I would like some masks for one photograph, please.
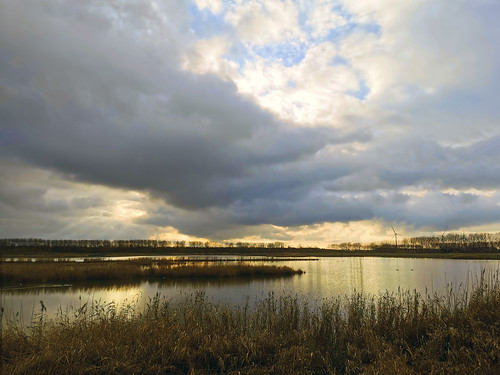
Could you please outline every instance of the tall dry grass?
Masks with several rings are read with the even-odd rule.
[[[444,297],[422,296],[415,292],[386,293],[374,298],[358,294],[323,302],[321,306],[314,308],[294,297],[270,295],[250,308],[248,303],[239,307],[215,305],[206,300],[202,292],[173,307],[158,295],[140,313],[131,306],[119,309],[113,304],[86,304],[71,313],[61,313],[56,320],[47,321],[43,307],[35,315],[34,325],[26,329],[10,324],[2,331],[1,364],[5,374],[212,374],[216,373],[237,374],[500,374],[500,286],[498,274],[488,278],[483,275],[470,291],[458,293],[450,289]]]

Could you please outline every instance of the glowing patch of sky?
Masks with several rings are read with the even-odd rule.
[[[315,28],[310,24],[309,20],[311,15],[309,10],[305,11],[299,12],[298,23],[302,30],[308,33],[308,34],[312,34]],[[338,4],[332,4],[331,9],[333,12],[341,16],[349,23],[352,18],[352,16],[342,5],[337,3]]]
[[[357,90],[347,90],[346,94],[354,97],[360,100],[365,100],[371,89],[367,85],[366,80],[357,72],[358,80],[358,85],[359,85]],[[351,66],[348,60],[343,57],[337,54],[329,63],[330,66]]]
[[[308,23],[309,15],[307,12],[299,12],[297,21],[300,28],[303,31],[309,36],[314,32],[314,30],[313,26]]]
[[[354,31],[360,31],[371,34],[380,35],[381,29],[380,25],[373,23],[355,23],[351,14],[340,4],[333,4],[331,10],[342,17],[347,22],[343,25],[330,29],[326,35],[318,36],[314,36],[314,27],[310,23],[310,16],[309,12],[300,12],[298,18],[298,23],[300,27],[307,35],[307,40],[309,44],[317,44],[326,41],[334,42],[345,37]]]
[[[317,38],[316,42],[322,41],[326,41],[335,42],[346,37],[350,34],[355,31],[361,31],[367,34],[371,34],[380,35],[381,29],[379,25],[375,24],[366,24],[350,23],[346,23],[345,25],[332,29],[324,36],[320,38]]]
[[[200,10],[196,5],[192,4],[189,8],[189,12],[191,17],[190,28],[195,34],[197,36],[201,38],[208,38],[227,32],[231,31],[231,25],[225,22],[223,15],[215,15],[209,10],[205,8]]]
[[[232,44],[228,52],[222,55],[222,58],[231,61],[236,62],[239,66],[238,70],[241,75],[244,69],[247,62],[254,61],[254,56],[251,50],[242,42],[238,42]]]
[[[252,49],[257,55],[263,58],[279,62],[286,67],[290,67],[299,64],[304,58],[309,47],[304,43],[292,40],[288,40],[282,43],[270,44],[260,46],[256,46]]]
[[[357,91],[349,90],[345,93],[349,95],[350,95],[360,100],[365,100],[370,91],[370,89],[367,85],[365,79],[359,77],[358,82],[359,86]]]
[[[340,4],[334,4],[331,9],[341,16],[347,21],[345,25],[330,29],[326,35],[320,36],[314,36],[314,27],[308,22],[310,14],[306,11],[299,12],[298,17],[298,22],[299,26],[305,33],[306,41],[302,41],[290,39],[282,41],[283,42],[250,47],[251,51],[242,42],[238,42],[231,46],[231,51],[222,57],[238,63],[240,67],[240,72],[244,66],[246,61],[253,60],[252,54],[254,53],[263,58],[271,60],[273,62],[279,62],[286,67],[290,67],[299,64],[303,59],[308,49],[313,45],[328,41],[334,42],[345,37],[355,30],[363,31],[367,33],[380,34],[380,26],[376,24],[359,24],[351,21],[352,17]],[[189,11],[191,19],[190,27],[196,36],[203,39],[207,39],[219,35],[231,32],[232,26],[225,21],[225,11],[216,14],[212,13],[208,8],[199,9],[194,3],[189,6]]]
[[[377,36],[381,34],[381,29],[380,25],[373,23],[368,23],[364,24],[360,24],[358,25],[358,29],[364,31],[364,32],[377,35]]]
[[[339,55],[337,55],[330,61],[329,65],[332,66],[345,66],[349,65],[349,64],[348,60],[343,57]]]

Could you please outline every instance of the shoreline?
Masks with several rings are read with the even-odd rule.
[[[437,250],[401,250],[397,251],[391,250],[340,250],[313,248],[293,248],[271,249],[247,248],[159,248],[99,248],[95,249],[73,248],[60,248],[54,249],[21,247],[23,248],[12,248],[0,248],[0,260],[7,258],[70,258],[79,257],[100,258],[104,257],[161,256],[223,256],[259,256],[273,258],[292,257],[296,258],[319,257],[374,257],[452,259],[471,260],[500,260],[500,251],[474,252],[441,252]]]

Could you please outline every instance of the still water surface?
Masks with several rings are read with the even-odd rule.
[[[78,308],[87,302],[114,303],[119,307],[134,304],[138,311],[157,293],[174,303],[198,292],[203,292],[207,300],[214,303],[225,303],[233,305],[243,304],[247,301],[252,305],[254,301],[266,298],[270,293],[296,296],[306,300],[312,305],[320,303],[322,299],[348,295],[356,291],[372,295],[400,290],[415,290],[421,294],[442,295],[451,287],[455,290],[464,290],[479,279],[483,269],[486,275],[498,274],[500,270],[500,260],[464,260],[366,257],[324,258],[313,260],[292,260],[280,262],[246,259],[254,264],[263,264],[286,265],[296,269],[305,270],[305,274],[290,277],[261,279],[211,280],[195,281],[181,280],[161,282],[144,282],[131,285],[94,285],[2,290],[1,306],[4,310],[2,323],[14,319],[27,324],[31,321],[33,314],[40,311],[42,301],[47,310],[47,315],[52,318],[60,308],[63,312],[70,308]]]

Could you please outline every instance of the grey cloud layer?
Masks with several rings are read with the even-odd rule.
[[[68,178],[107,186],[144,191],[172,205],[149,211],[147,216],[136,220],[137,225],[174,226],[184,233],[202,236],[216,236],[219,231],[239,226],[266,224],[293,226],[323,222],[362,220],[376,217],[413,223],[418,226],[462,225],[500,220],[500,207],[490,205],[499,198],[447,196],[437,191],[415,204],[397,190],[413,185],[484,189],[500,187],[500,141],[498,136],[460,149],[450,149],[427,140],[407,137],[392,144],[372,137],[370,129],[356,129],[350,132],[326,128],[301,128],[282,123],[250,101],[238,95],[234,85],[210,76],[196,76],[178,69],[180,43],[190,43],[182,7],[171,7],[168,19],[160,19],[146,6],[136,9],[95,8],[92,12],[80,4],[47,6],[54,2],[22,3],[8,1],[3,3],[0,19],[0,122],[2,158],[61,172]],[[101,205],[97,198],[79,198],[42,205],[44,190],[33,184],[25,191],[17,191],[10,184],[1,190],[3,217],[19,217],[12,212],[24,204],[39,213],[34,222],[49,210],[63,212]],[[366,150],[348,156],[328,150],[354,143],[365,144]],[[147,27],[155,29],[161,22],[164,39],[139,36]],[[437,215],[427,215],[428,209],[444,203],[447,211]],[[390,191],[392,198],[380,195],[380,191]]]
[[[153,49],[149,50],[131,41],[117,39],[110,31],[110,40],[95,40],[87,50],[79,42],[94,38],[93,30],[77,28],[81,35],[74,35],[73,23],[60,24],[60,34],[52,35],[52,20],[47,16],[34,25],[33,40],[14,33],[2,33],[3,61],[1,73],[3,80],[3,99],[0,105],[3,140],[2,153],[38,165],[59,170],[83,180],[115,186],[147,190],[167,198],[170,203],[187,208],[196,208],[221,205],[283,190],[292,190],[309,182],[283,171],[284,178],[280,180],[274,176],[276,166],[298,161],[313,154],[328,144],[366,138],[366,133],[339,135],[332,129],[308,129],[294,128],[279,122],[252,103],[238,96],[233,85],[208,76],[195,76],[175,69],[168,59],[158,60],[162,65],[157,65],[143,55],[158,53]],[[328,171],[321,172],[332,177],[345,172],[335,168]],[[307,177],[312,173],[299,168],[298,176]],[[257,181],[269,177],[274,182]],[[71,43],[74,39],[80,50]]]

